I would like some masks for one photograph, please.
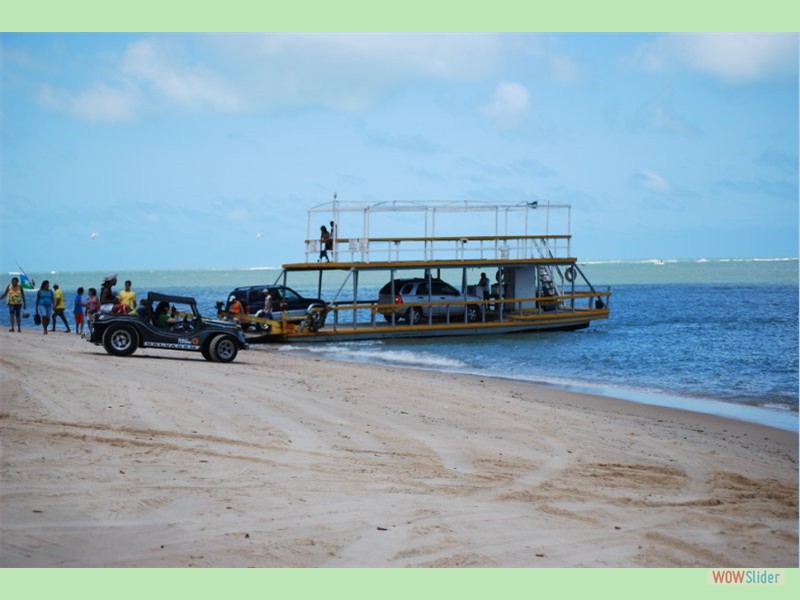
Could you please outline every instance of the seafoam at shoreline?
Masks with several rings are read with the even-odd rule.
[[[600,396],[640,404],[676,409],[700,414],[718,416],[734,420],[758,424],[797,433],[800,428],[800,418],[796,412],[780,407],[769,408],[739,404],[703,397],[682,397],[677,395],[609,386],[579,384],[565,380],[549,381],[526,378],[522,376],[504,375],[482,372],[469,368],[461,362],[450,359],[410,352],[375,353],[351,348],[343,352],[339,346],[334,353],[329,345],[299,347],[286,345],[278,347],[281,352],[315,356],[324,354],[326,359],[374,365],[385,365],[397,368],[456,374],[475,377],[521,382],[529,385],[575,392],[592,396]]]

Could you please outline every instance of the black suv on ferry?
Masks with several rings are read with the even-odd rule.
[[[280,314],[285,310],[289,319],[304,318],[311,313],[310,309],[326,308],[327,304],[324,300],[317,298],[308,298],[301,295],[289,287],[278,285],[257,285],[245,287],[239,287],[230,292],[222,310],[228,313],[233,296],[237,299],[246,307],[247,313],[252,316],[261,316],[267,291],[271,292],[274,318],[280,318]],[[327,310],[317,311],[321,314],[320,321],[314,324],[318,327],[324,326]]]

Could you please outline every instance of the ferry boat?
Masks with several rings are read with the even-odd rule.
[[[590,284],[571,252],[570,205],[539,202],[503,203],[466,201],[440,202],[393,201],[369,204],[336,200],[308,209],[304,262],[285,264],[271,289],[275,308],[272,319],[229,312],[230,306],[220,306],[220,316],[240,320],[251,342],[314,342],[492,334],[580,329],[609,316],[610,288],[600,289]],[[298,316],[280,310],[282,289],[291,292],[294,279],[308,287],[316,285],[316,297],[326,299],[309,307],[306,314]]]

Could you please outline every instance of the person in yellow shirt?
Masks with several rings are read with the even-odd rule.
[[[130,280],[126,280],[124,284],[124,290],[118,293],[119,303],[124,306],[127,313],[134,312],[136,309],[136,293],[131,288],[132,283]]]
[[[10,315],[10,332],[14,332],[15,318],[17,326],[17,332],[21,332],[22,308],[27,309],[27,305],[24,292],[24,288],[20,287],[19,277],[13,277],[10,284],[7,287],[4,293],[0,296],[0,300],[6,297]]]
[[[56,318],[60,317],[65,325],[67,333],[71,332],[65,313],[66,305],[63,292],[58,284],[54,284],[53,288],[54,292],[53,315],[51,332],[56,330]]]

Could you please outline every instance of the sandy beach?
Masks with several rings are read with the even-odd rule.
[[[0,567],[423,567],[796,567],[798,563],[798,439],[795,433],[710,416],[486,378],[338,362],[333,357],[300,357],[265,346],[242,352],[233,364],[208,363],[195,353],[143,350],[128,358],[115,358],[73,334],[0,333],[1,407]]]

